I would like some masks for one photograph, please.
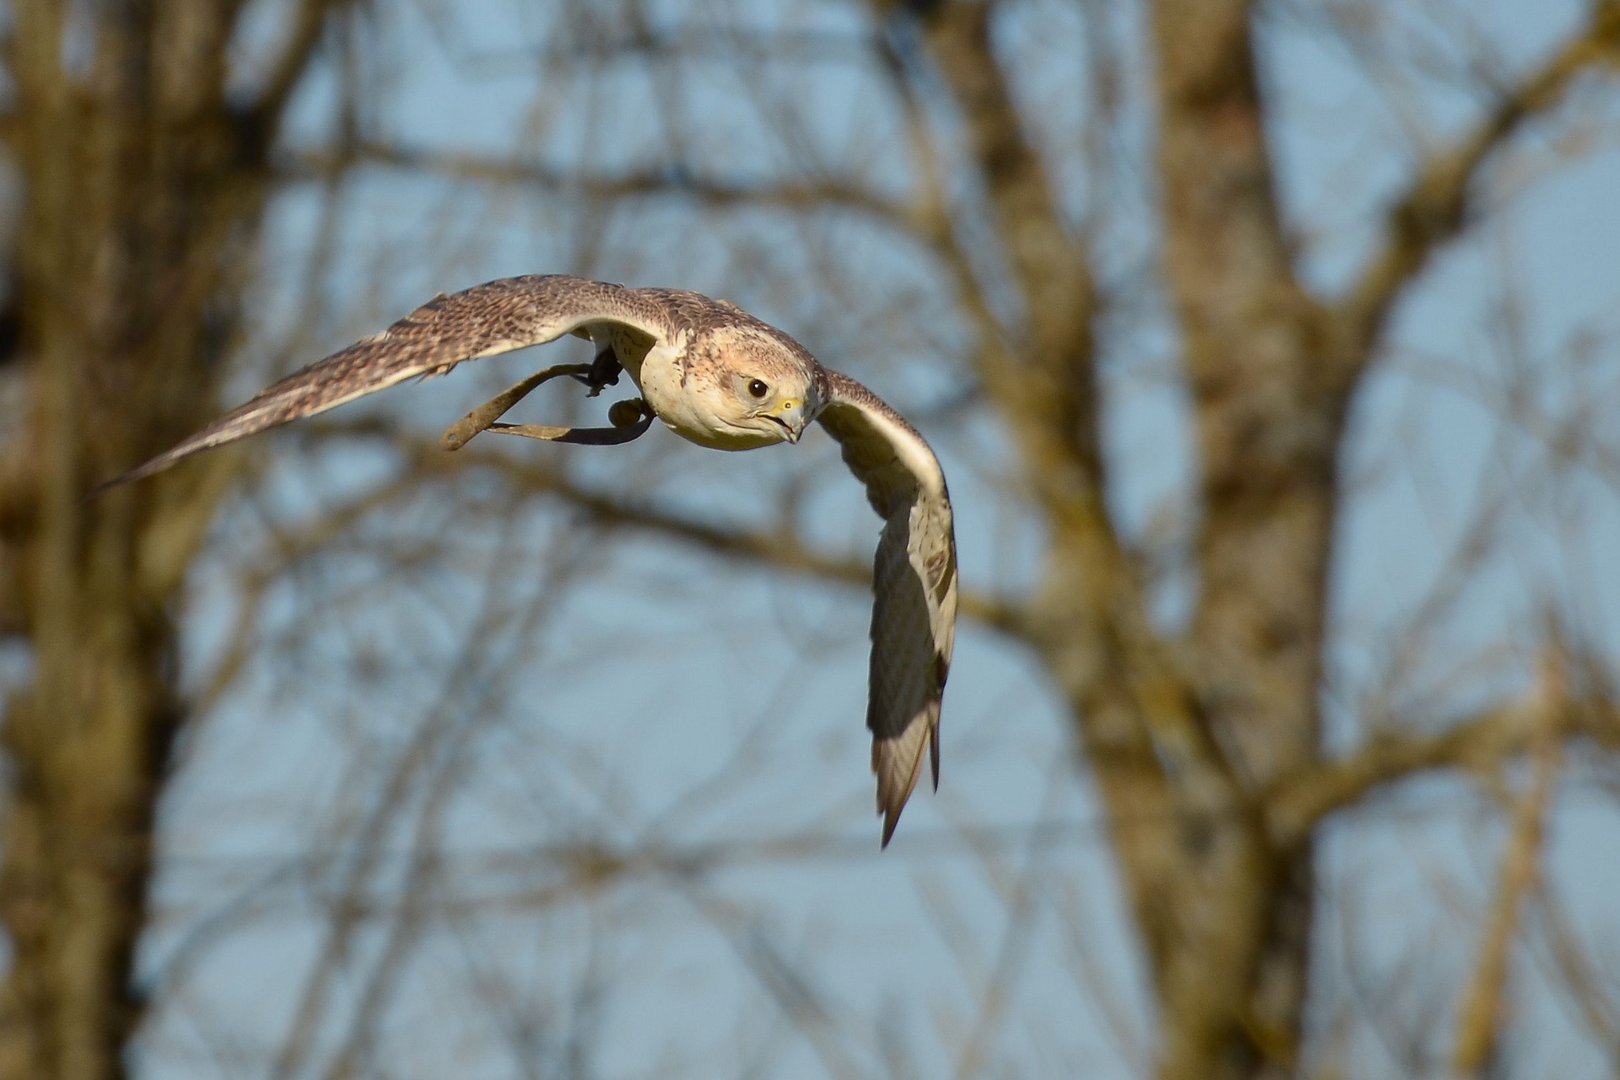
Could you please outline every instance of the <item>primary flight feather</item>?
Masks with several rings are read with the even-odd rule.
[[[793,338],[727,302],[672,288],[636,288],[560,275],[501,278],[425,304],[384,331],[290,375],[164,453],[110,482],[116,484],[148,476],[196,453],[329,409],[413,377],[445,373],[460,362],[550,342],[569,334],[590,338],[600,354],[590,376],[594,388],[613,382],[620,367],[631,376],[651,412],[677,434],[704,447],[739,451],[798,440],[809,423],[817,420],[840,445],[847,467],[864,484],[871,505],[884,522],[875,561],[868,723],[885,847],[919,778],[925,754],[938,787],[940,704],[953,650],[957,589],[953,517],[946,482],[936,456],[916,429],[863,385],[823,366]]]

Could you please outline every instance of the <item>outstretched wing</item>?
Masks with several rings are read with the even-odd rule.
[[[594,323],[619,323],[667,344],[678,333],[666,303],[654,295],[616,285],[561,275],[533,275],[491,281],[452,295],[440,295],[378,334],[360,341],[281,380],[164,453],[101,486],[106,487],[149,476],[197,452],[229,443],[302,417],[314,415],[416,376],[443,374],[458,363],[549,342]]]
[[[925,749],[929,751],[935,788],[939,777],[938,732],[941,700],[952,654],[957,603],[957,570],[952,511],[941,465],[924,439],[907,421],[857,381],[827,370],[827,405],[818,420],[841,445],[844,462],[865,485],[871,505],[885,521],[875,559],[868,726],[873,734],[872,768],[877,778],[877,809],[885,816],[882,843],[887,846],[901,813],[920,776]]]

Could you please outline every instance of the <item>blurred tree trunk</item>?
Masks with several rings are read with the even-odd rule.
[[[1027,474],[1042,478],[1039,495],[1057,538],[1033,620],[1035,641],[1073,705],[1079,733],[1117,825],[1113,837],[1158,994],[1163,1077],[1246,1077],[1290,1070],[1306,994],[1311,910],[1309,844],[1282,853],[1271,844],[1255,801],[1258,790],[1318,754],[1316,692],[1325,608],[1325,568],[1342,400],[1319,385],[1313,305],[1293,281],[1270,180],[1246,4],[1162,4],[1157,7],[1166,270],[1185,342],[1185,365],[1197,414],[1204,516],[1198,553],[1199,605],[1187,641],[1173,643],[1152,629],[1137,569],[1105,512],[1107,477],[1099,440],[1090,255],[1064,224],[991,45],[991,4],[946,5],[930,19],[927,38],[975,137],[974,148],[1030,319],[1013,355],[986,357],[986,376],[1023,441]]]
[[[1186,630],[1167,634],[1150,615],[1141,565],[1106,510],[1109,476],[1099,438],[1098,301],[1089,244],[1065,222],[1028,118],[1019,112],[1007,63],[994,49],[995,3],[922,5],[876,0],[873,7],[894,26],[916,21],[930,61],[950,89],[1024,315],[1014,330],[988,324],[978,370],[1022,452],[1022,468],[1053,538],[1045,579],[1024,612],[1013,617],[1071,702],[1077,735],[1112,819],[1111,836],[1156,995],[1160,1076],[1177,1080],[1293,1076],[1300,1067],[1311,972],[1315,828],[1335,804],[1323,799],[1306,818],[1296,814],[1299,792],[1332,768],[1323,756],[1319,702],[1337,500],[1337,466],[1348,403],[1377,352],[1388,312],[1438,247],[1463,230],[1471,181],[1483,162],[1529,118],[1555,106],[1579,72],[1620,56],[1620,15],[1613,4],[1595,6],[1590,24],[1451,151],[1435,155],[1391,213],[1387,246],[1344,297],[1316,298],[1299,281],[1279,199],[1255,52],[1254,4],[1241,0],[1159,0],[1147,14],[1154,56],[1161,269],[1179,340],[1179,359],[1196,426],[1195,610]],[[1370,772],[1356,796],[1409,774],[1396,764],[1365,762]],[[959,243],[949,223],[935,222],[931,243],[949,254]]]
[[[172,743],[187,718],[175,692],[177,633],[168,611],[217,498],[195,481],[84,499],[95,484],[196,426],[209,403],[264,203],[267,149],[289,89],[317,40],[324,4],[306,3],[260,99],[234,103],[227,98],[227,49],[241,4],[209,0],[78,6],[35,0],[15,5],[7,58],[16,91],[8,142],[22,192],[15,256],[22,367],[34,402],[20,456],[6,465],[0,539],[6,583],[2,623],[27,636],[33,657],[32,682],[6,699],[0,729],[11,778],[1,834],[0,914],[12,953],[0,997],[0,1076],[115,1077],[143,1006],[130,978],[152,864],[153,825]]]
[[[621,174],[413,151],[365,131],[319,167],[366,159],[390,168],[627,198],[668,195],[714,213],[749,202],[799,214],[850,211],[904,232],[957,294],[962,322],[977,334],[972,372],[1019,458],[1012,464],[1048,544],[1037,588],[1007,598],[964,592],[966,609],[1032,649],[1060,692],[1101,802],[1152,995],[1157,1075],[1176,1080],[1284,1077],[1307,1069],[1318,836],[1331,816],[1416,773],[1484,760],[1497,768],[1524,752],[1535,728],[1620,746],[1613,701],[1498,702],[1459,723],[1385,732],[1335,758],[1322,745],[1320,699],[1347,407],[1382,349],[1387,318],[1439,249],[1465,231],[1480,170],[1530,120],[1556,107],[1581,74],[1620,61],[1620,4],[1596,0],[1579,32],[1518,82],[1502,84],[1474,127],[1416,164],[1408,188],[1390,202],[1374,252],[1342,293],[1308,289],[1281,205],[1256,52],[1255,5],[1243,0],[1163,0],[1144,6],[1146,111],[1153,116],[1154,267],[1195,440],[1185,572],[1196,593],[1184,626],[1154,616],[1149,560],[1115,520],[1108,498],[1121,484],[1103,450],[1103,328],[1111,315],[1091,237],[1068,217],[1037,117],[1019,97],[1014,58],[997,53],[997,3],[869,0],[875,31],[868,40],[906,124],[913,190],[896,198],[833,165],[774,190],[732,159],[681,161],[679,131],[664,132],[672,157]],[[145,1004],[130,979],[152,866],[152,831],[172,746],[188,719],[176,689],[177,633],[169,614],[231,467],[227,455],[85,502],[93,484],[171,443],[207,419],[270,189],[268,156],[284,106],[339,0],[292,0],[284,41],[251,101],[228,96],[226,63],[243,0],[154,0],[85,5],[19,0],[5,45],[16,109],[1,130],[20,185],[20,223],[11,258],[19,366],[31,406],[20,453],[0,461],[0,634],[28,642],[29,681],[0,705],[0,741],[10,773],[0,832],[0,916],[12,953],[0,996],[0,1076],[117,1076]],[[523,483],[609,523],[865,586],[867,573],[783,537],[711,526],[608,491],[570,487],[541,465]],[[304,1060],[346,950],[323,955],[282,1060]],[[396,960],[390,949],[369,1008],[341,1068],[366,1069]],[[1489,1029],[1506,962],[1484,965],[1469,1010]],[[624,49],[713,48],[714,34],[633,33]],[[645,14],[639,5],[578,5],[577,15],[606,11],[613,33]],[[1540,802],[1525,800],[1524,849],[1540,841]],[[1485,1029],[1458,1060],[1490,1061],[1496,1033]],[[1504,956],[1518,907],[1508,905],[1496,933]],[[344,907],[334,942],[360,922]]]

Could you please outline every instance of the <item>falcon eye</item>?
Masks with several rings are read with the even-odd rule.
[[[757,399],[762,399],[766,397],[769,392],[769,386],[762,380],[756,378],[750,380],[747,386],[748,391],[751,396]]]

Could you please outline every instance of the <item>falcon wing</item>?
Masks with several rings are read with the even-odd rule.
[[[945,479],[937,458],[922,436],[903,418],[858,382],[827,370],[827,405],[818,420],[841,445],[844,461],[866,487],[870,504],[885,521],[875,559],[868,726],[873,734],[872,768],[877,778],[877,810],[885,816],[882,843],[887,846],[900,815],[919,778],[925,749],[929,751],[935,788],[939,773],[938,729],[942,694],[952,654],[957,603],[957,570],[952,511]]]
[[[413,377],[444,374],[458,363],[549,342],[595,323],[619,323],[667,344],[677,333],[666,303],[637,289],[561,275],[533,275],[491,281],[452,295],[436,297],[377,335],[364,339],[281,380],[164,453],[104,484],[103,488],[152,475],[197,452],[229,443],[299,418],[314,415]]]

